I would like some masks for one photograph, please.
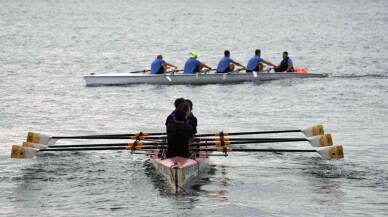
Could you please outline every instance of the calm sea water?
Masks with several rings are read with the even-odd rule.
[[[0,215],[9,216],[249,216],[383,216],[388,214],[387,167],[388,63],[385,59],[388,54],[388,2],[383,0],[367,1],[326,1],[308,0],[286,1],[154,1],[1,1],[0,18]],[[155,174],[146,156],[131,154],[125,151],[112,151],[81,153],[46,153],[32,160],[14,160],[9,158],[11,145],[23,143],[28,131],[47,133],[53,136],[135,132],[140,131],[159,132],[164,130],[164,120],[173,108],[173,101],[178,97],[190,98],[194,103],[194,112],[199,122],[198,133],[214,132],[219,130],[236,131],[298,129],[323,122],[327,133],[332,133],[335,144],[344,145],[346,159],[339,161],[322,161],[317,154],[232,153],[227,157],[211,157],[211,168],[198,180],[193,182],[185,194],[174,195],[162,178]],[[260,48],[265,59],[278,64],[283,50],[288,50],[296,66],[307,67],[310,72],[332,73],[332,77],[321,79],[285,80],[268,82],[261,84],[246,83],[234,85],[173,86],[143,85],[100,87],[86,87],[82,75],[92,72],[101,73],[134,71],[148,67],[157,53],[162,53],[167,61],[182,67],[190,51],[198,51],[200,60],[214,67],[225,49],[229,49],[236,61],[246,64],[256,48]],[[244,147],[310,148],[309,143],[248,145]],[[78,141],[60,141],[61,144],[83,143]],[[276,136],[302,137],[296,134]]]

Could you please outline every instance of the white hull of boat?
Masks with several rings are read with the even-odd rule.
[[[300,78],[319,78],[326,77],[330,74],[325,73],[321,74],[305,73],[256,73],[235,73],[225,74],[221,73],[205,74],[175,74],[169,75],[161,74],[163,75],[137,74],[130,74],[119,73],[115,74],[97,74],[85,75],[84,77],[87,86],[112,85],[145,84],[143,83],[152,84],[164,84],[168,85],[177,84],[219,84],[254,81],[256,82],[281,79]]]
[[[198,177],[202,171],[208,167],[209,163],[209,158],[203,157],[198,157],[194,160],[177,156],[179,157],[175,157],[166,159],[161,159],[157,157],[151,157],[151,162],[154,167],[158,173],[162,175],[172,188],[177,192],[182,189],[184,189],[184,185],[189,181]]]

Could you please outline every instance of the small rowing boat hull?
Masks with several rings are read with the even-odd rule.
[[[156,74],[158,75],[142,74],[117,73],[115,74],[95,74],[85,75],[84,78],[87,86],[112,85],[146,84],[163,84],[167,85],[180,84],[191,84],[195,85],[206,84],[222,84],[254,81],[255,82],[273,80],[295,78],[317,78],[328,77],[327,73],[320,74],[306,73],[235,73],[227,73],[197,74]]]
[[[160,157],[151,156],[151,162],[157,171],[159,173],[163,176],[172,188],[177,192],[181,189],[183,189],[185,184],[189,181],[193,179],[198,178],[200,174],[204,169],[208,167],[209,163],[209,158],[205,157],[197,157],[195,160],[177,156],[172,158],[164,159],[158,158]]]

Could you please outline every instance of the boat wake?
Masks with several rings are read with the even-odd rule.
[[[388,73],[384,74],[380,74],[374,73],[376,74],[369,74],[357,75],[353,74],[336,76],[332,76],[330,77],[339,78],[353,79],[366,78],[375,78],[384,79],[388,79]]]

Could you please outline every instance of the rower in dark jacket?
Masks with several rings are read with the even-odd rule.
[[[193,104],[190,99],[177,98],[174,104],[176,109],[167,117],[165,125],[167,126],[170,122],[171,123],[175,121],[175,114],[177,109],[181,106],[181,110],[182,109],[185,111],[189,111],[189,115],[185,122],[186,125],[191,125],[193,129],[194,133],[194,136],[197,132],[197,119],[193,114],[192,112]]]
[[[167,158],[178,156],[188,158],[190,157],[189,148],[193,134],[193,130],[191,126],[184,123],[186,118],[188,118],[189,113],[183,110],[178,108],[175,112],[175,121],[168,124],[167,127],[167,141],[168,145],[167,152]]]

